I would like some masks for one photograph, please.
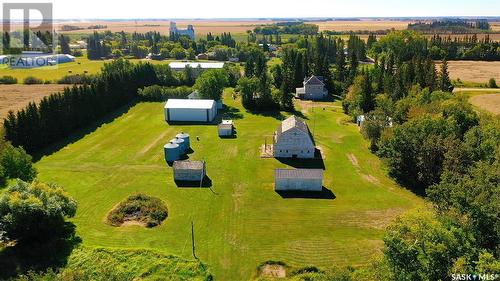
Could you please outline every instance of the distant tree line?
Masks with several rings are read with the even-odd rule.
[[[319,29],[317,25],[313,24],[309,24],[302,22],[280,22],[278,23],[260,26],[254,28],[253,32],[257,34],[267,35],[280,34],[288,34],[309,35],[314,35],[318,33]]]
[[[422,32],[430,32],[434,33],[443,32],[445,33],[449,32],[454,33],[468,33],[477,32],[478,30],[482,30],[486,31],[490,29],[490,25],[486,19],[469,20],[459,19],[448,19],[444,20],[434,20],[430,22],[425,22],[419,21],[415,23],[408,23],[408,30],[414,30]]]

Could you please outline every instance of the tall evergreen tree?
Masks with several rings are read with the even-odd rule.
[[[439,89],[442,91],[448,92],[452,92],[454,87],[453,86],[449,77],[448,66],[448,64],[446,60],[444,60],[442,61],[441,70],[439,76]]]

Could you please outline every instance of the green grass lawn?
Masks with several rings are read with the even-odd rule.
[[[288,166],[275,159],[260,159],[258,150],[266,135],[268,141],[280,122],[274,117],[248,113],[241,106],[239,100],[234,101],[227,92],[225,101],[232,109],[238,137],[233,139],[220,139],[217,135],[217,127],[213,125],[167,125],[164,120],[162,103],[140,103],[112,122],[101,126],[93,132],[36,163],[40,180],[47,182],[55,182],[63,186],[79,203],[77,214],[73,220],[84,246],[98,246],[122,249],[150,249],[191,259],[191,221],[195,225],[196,253],[218,280],[246,280],[254,275],[259,264],[267,260],[281,260],[292,266],[314,265],[324,267],[366,264],[373,255],[380,252],[385,225],[395,216],[410,208],[422,206],[423,200],[406,190],[399,187],[388,177],[379,159],[368,151],[367,144],[354,124],[346,123],[347,117],[342,111],[340,103],[316,103],[317,108],[303,111],[319,145],[325,153],[325,187],[335,194],[335,199],[283,198],[274,191],[273,168]],[[181,131],[189,132],[194,152],[189,159],[206,161],[208,175],[212,181],[212,188],[179,188],[174,185],[172,169],[163,161],[163,145]],[[118,203],[130,195],[139,192],[158,197],[167,203],[169,215],[161,226],[151,229],[136,226],[114,227],[105,223],[106,214]]]
[[[59,64],[56,66],[51,66],[28,69],[14,69],[8,68],[4,65],[1,65],[0,70],[0,76],[9,75],[18,79],[18,83],[22,83],[25,78],[29,76],[33,76],[41,79],[45,81],[49,80],[55,82],[63,77],[67,75],[84,74],[86,70],[88,74],[95,74],[99,73],[106,60],[90,60],[85,57],[79,57],[73,62]],[[152,60],[148,62],[155,64],[167,63],[173,60],[154,61]],[[130,61],[135,63],[141,61],[140,59],[129,59]]]

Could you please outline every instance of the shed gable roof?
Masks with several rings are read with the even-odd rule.
[[[275,169],[275,178],[278,179],[322,179],[324,171],[321,169]]]

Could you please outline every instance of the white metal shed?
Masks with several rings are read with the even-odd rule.
[[[321,169],[275,169],[275,191],[322,191],[323,185],[323,177],[324,171]]]
[[[165,117],[166,122],[212,122],[217,114],[217,109],[215,100],[191,99],[169,99],[165,105],[164,109]]]

